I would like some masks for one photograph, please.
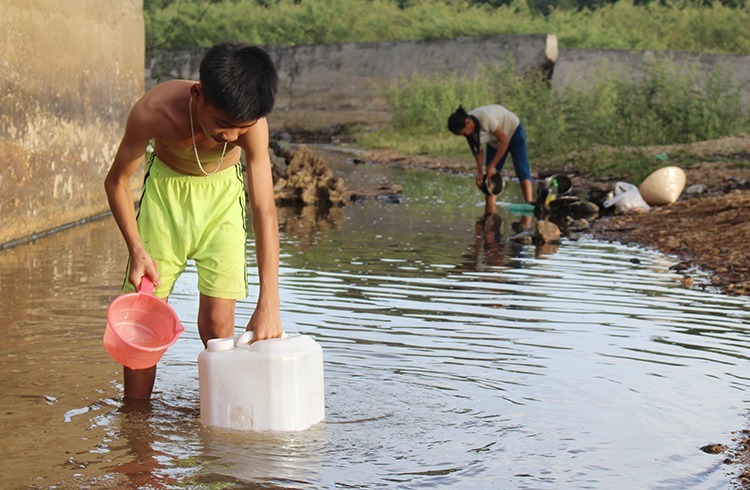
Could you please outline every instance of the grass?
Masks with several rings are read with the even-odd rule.
[[[717,70],[705,77],[698,71],[689,73],[675,65],[665,63],[648,67],[643,79],[636,82],[611,74],[601,75],[594,89],[587,91],[575,89],[553,90],[544,81],[519,75],[513,68],[489,69],[473,80],[453,75],[432,79],[417,75],[407,81],[385,88],[383,93],[393,113],[393,124],[387,128],[358,135],[359,145],[376,148],[390,148],[405,154],[425,153],[439,157],[469,156],[465,140],[450,133],[446,127],[447,116],[462,103],[467,110],[490,103],[501,103],[520,116],[526,130],[531,162],[544,162],[548,167],[564,161],[571,154],[577,154],[576,163],[582,170],[602,174],[628,176],[635,181],[653,171],[653,155],[633,148],[699,142],[750,131],[750,116],[741,103],[739,88],[732,84],[728,71]]]
[[[591,9],[555,8],[543,15],[523,0],[499,7],[465,0],[144,0],[147,50],[205,47],[228,39],[263,45],[287,45],[431,39],[489,35],[556,33],[561,47],[670,50],[750,54],[750,36],[740,35],[750,23],[750,5],[735,7],[699,0],[653,1],[641,6],[625,0]],[[590,171],[639,176],[652,164],[650,156],[622,148],[703,141],[750,130],[750,118],[740,102],[739,90],[732,85],[728,67],[701,78],[698,71],[685,74],[670,65],[652,66],[643,81],[638,84],[602,74],[593,92],[553,91],[543,82],[521,78],[512,70],[497,70],[471,80],[455,75],[433,80],[419,75],[384,90],[394,117],[393,127],[359,134],[360,145],[391,148],[403,153],[454,157],[468,154],[465,142],[445,130],[446,117],[461,103],[468,109],[491,103],[501,103],[520,115],[526,129],[532,162],[557,162],[573,152],[584,156],[579,163]],[[600,152],[605,147],[621,148]]]
[[[750,23],[750,6],[728,7],[718,1],[682,0],[637,5],[628,0],[598,6],[594,9],[554,8],[545,15],[522,0],[494,8],[487,3],[463,0],[224,0],[145,0],[146,45],[149,51],[170,48],[206,47],[220,41],[235,40],[263,45],[284,44],[314,44],[455,38],[462,36],[556,33],[562,47],[672,50],[750,54],[750,36],[740,35]]]

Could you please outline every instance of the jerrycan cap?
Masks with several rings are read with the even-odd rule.
[[[210,339],[207,343],[207,350],[210,352],[215,352],[232,350],[234,347],[234,338],[230,337],[226,338],[220,338]]]

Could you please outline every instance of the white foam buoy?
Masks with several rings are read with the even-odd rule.
[[[295,335],[249,343],[252,333],[247,332],[237,338],[222,338],[209,340],[206,349],[198,356],[200,400],[200,422],[204,425],[247,431],[302,431],[321,421],[324,416],[324,398],[322,349],[312,338],[302,335]]]

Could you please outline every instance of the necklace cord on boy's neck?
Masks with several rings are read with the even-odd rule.
[[[215,174],[219,170],[223,163],[228,142],[225,142],[220,160],[213,172],[210,173],[206,172],[201,162],[198,154],[195,136],[193,120],[192,111],[192,95],[190,95],[189,102],[189,117],[191,130],[192,142],[196,160],[200,169],[204,175],[209,176]]]

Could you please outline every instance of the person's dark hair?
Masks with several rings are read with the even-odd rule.
[[[457,134],[466,127],[466,119],[470,116],[463,107],[462,105],[459,105],[458,109],[449,116],[448,121],[448,128],[452,133]]]
[[[199,68],[201,86],[208,102],[221,109],[240,122],[252,121],[267,115],[272,111],[277,93],[278,81],[277,71],[269,55],[261,48],[242,43],[226,42],[212,46],[204,57]]]

